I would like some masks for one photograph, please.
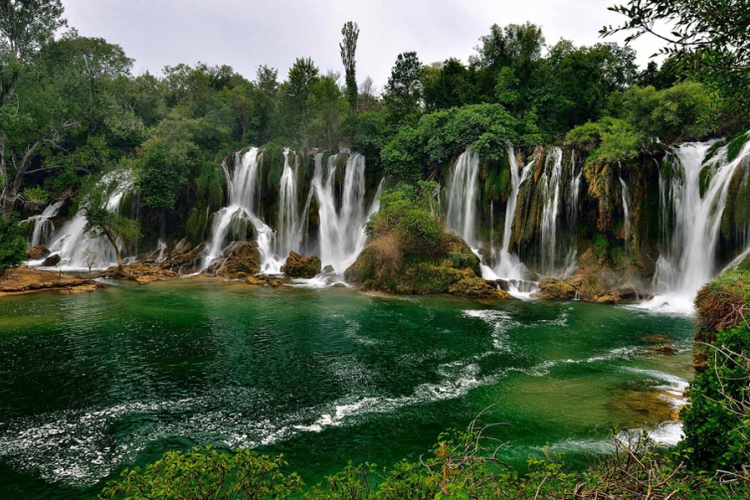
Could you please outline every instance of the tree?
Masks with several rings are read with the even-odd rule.
[[[23,230],[17,222],[0,220],[0,277],[4,278],[7,270],[18,266],[25,260],[26,254],[26,242],[23,236]]]
[[[398,55],[387,84],[384,90],[384,100],[388,112],[398,121],[409,115],[415,114],[419,111],[422,100],[422,87],[421,78],[423,70],[422,64],[418,58],[416,52],[406,52]]]
[[[677,59],[724,96],[732,100],[735,113],[747,108],[750,83],[750,11],[747,0],[629,0],[627,4],[613,6],[608,9],[630,18],[620,26],[606,26],[599,32],[605,37],[622,31],[630,33],[625,41],[630,42],[645,34],[656,36],[667,45],[658,52]]]
[[[348,21],[342,29],[343,40],[340,44],[341,57],[345,70],[345,80],[349,104],[351,112],[356,112],[358,104],[358,93],[356,77],[356,63],[355,56],[359,32],[358,24]]]
[[[53,40],[55,32],[62,27],[67,26],[67,21],[62,16],[64,9],[60,0],[1,0],[0,5],[0,47],[4,46],[16,60],[24,62],[38,49]]]
[[[86,234],[94,236],[104,236],[112,246],[116,256],[118,271],[123,272],[120,244],[126,242],[135,240],[139,237],[140,229],[137,221],[121,215],[107,206],[107,192],[99,182],[91,185],[83,192],[79,201],[79,209],[86,219],[84,230]],[[122,189],[122,186],[115,186],[114,189]]]

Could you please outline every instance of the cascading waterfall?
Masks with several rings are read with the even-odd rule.
[[[447,183],[447,200],[446,221],[449,229],[461,237],[473,249],[477,248],[476,231],[476,221],[479,167],[479,158],[478,153],[467,150],[459,156]]]
[[[520,187],[529,177],[535,163],[533,160],[521,170],[517,162],[515,152],[513,147],[509,145],[508,150],[510,164],[511,182],[511,194],[507,201],[505,219],[502,243],[497,262],[493,270],[494,279],[501,278],[511,280],[522,280],[526,271],[526,267],[515,254],[511,254],[510,251],[513,223],[516,215],[516,210]],[[493,278],[485,276],[488,280]]]
[[[258,216],[256,211],[260,200],[259,172],[262,156],[258,148],[252,148],[243,155],[236,154],[234,168],[231,172],[226,163],[222,164],[228,188],[229,205],[215,213],[213,217],[212,236],[203,260],[202,269],[206,269],[219,258],[223,256],[224,250],[231,241],[241,241],[245,239],[246,223],[252,224],[256,234],[256,240],[261,258],[261,271],[267,274],[280,274],[284,260],[278,258],[274,252],[275,244],[275,232]]]
[[[301,222],[298,211],[298,194],[297,181],[298,167],[295,156],[295,167],[291,168],[289,158],[290,150],[284,150],[284,168],[280,182],[279,201],[279,215],[277,235],[277,254],[281,256],[288,256],[291,250],[299,252],[302,239]]]
[[[541,257],[540,262],[542,272],[546,275],[553,275],[556,271],[557,262],[556,260],[558,224],[560,209],[562,203],[561,190],[562,164],[562,149],[556,146],[547,157],[545,163],[545,171],[540,181],[540,185],[545,202],[543,206],[541,225],[541,239],[540,243]],[[549,162],[553,162],[551,168]]]
[[[621,185],[622,197],[622,201],[624,213],[624,228],[623,228],[625,244],[625,255],[627,256],[629,251],[630,237],[630,221],[629,206],[628,202],[629,198],[629,190],[627,185],[621,176],[619,179]]]
[[[51,220],[57,215],[64,203],[60,201],[46,207],[42,213],[38,215],[30,217],[21,223],[26,224],[33,224],[33,230],[31,238],[29,242],[29,248],[48,244],[50,239],[55,231],[55,227]]]
[[[323,267],[331,266],[336,273],[342,273],[353,264],[366,245],[367,239],[364,226],[370,216],[379,210],[379,200],[383,184],[382,180],[369,210],[365,211],[365,157],[359,154],[352,154],[346,161],[340,205],[337,209],[336,194],[336,180],[337,156],[330,156],[324,170],[322,163],[322,155],[315,155],[315,171],[312,183],[311,192],[317,199],[320,223],[320,259]]]
[[[576,165],[575,156],[575,151],[572,151],[571,168],[571,182],[569,190],[569,219],[570,227],[574,235],[577,233],[578,213],[579,208],[578,207],[580,190],[581,178],[584,169],[581,169],[576,177],[575,169]]]
[[[81,270],[89,268],[96,269],[105,269],[116,264],[117,260],[113,247],[104,237],[92,237],[85,234],[86,218],[80,211],[57,231],[49,248],[51,254],[59,254],[61,258],[60,265],[61,270]],[[98,184],[103,189],[110,190],[106,204],[106,208],[113,213],[119,213],[123,198],[134,188],[134,177],[131,171],[117,171],[104,176]]]
[[[658,262],[654,281],[666,297],[656,297],[646,307],[660,307],[668,303],[671,308],[689,312],[693,310],[692,301],[699,288],[714,277],[717,271],[716,253],[722,216],[726,204],[730,181],[737,168],[750,154],[750,143],[746,144],[734,162],[726,162],[726,149],[722,148],[710,161],[704,161],[712,143],[688,143],[675,148],[668,159],[677,163],[679,168],[674,168],[671,178],[659,177],[662,194],[660,221],[664,222],[672,220],[675,228],[663,244],[664,248]],[[700,174],[702,168],[710,168],[714,170],[704,194],[700,194]]]

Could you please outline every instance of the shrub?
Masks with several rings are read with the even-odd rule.
[[[23,228],[17,223],[13,221],[6,221],[0,218],[0,277],[4,277],[8,269],[17,267],[25,260],[26,254],[26,242],[23,236]]]

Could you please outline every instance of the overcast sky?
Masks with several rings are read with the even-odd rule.
[[[124,48],[128,56],[136,60],[134,72],[138,74],[147,70],[156,74],[166,65],[185,63],[227,64],[252,80],[258,66],[264,64],[278,69],[281,81],[297,57],[311,57],[322,70],[342,71],[338,46],[342,24],[351,19],[359,24],[360,34],[356,56],[358,81],[370,75],[379,89],[385,84],[397,54],[414,50],[425,64],[456,57],[466,62],[478,43],[478,38],[488,33],[492,24],[504,25],[529,21],[541,25],[549,45],[564,37],[581,46],[599,42],[598,31],[604,24],[619,24],[624,18],[607,10],[616,0],[579,0],[567,2],[548,0],[208,0],[63,0],[69,25],[76,28],[82,36],[101,37]],[[638,63],[643,67],[661,45],[655,39],[642,39],[633,45],[638,52]]]

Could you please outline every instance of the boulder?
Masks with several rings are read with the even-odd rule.
[[[496,279],[498,280],[486,280],[487,283],[495,288],[505,291],[509,291],[510,289],[510,285],[509,281],[501,279]]]
[[[459,281],[449,287],[448,292],[453,295],[455,295],[472,298],[493,299],[511,299],[513,298],[507,291],[501,290],[496,287],[491,285],[482,278],[475,277],[471,277]]]
[[[44,267],[55,267],[59,264],[61,260],[61,256],[59,254],[55,254],[50,256],[45,259],[42,265]]]
[[[238,242],[232,245],[225,250],[224,255],[227,258],[217,273],[220,276],[231,278],[242,278],[259,273],[261,258],[258,248],[257,242],[253,241],[247,242]]]
[[[326,265],[322,270],[323,273],[330,274],[335,272],[334,268],[330,265]]]
[[[45,246],[35,246],[28,251],[27,254],[28,259],[33,260],[39,260],[48,257],[50,254],[50,250]]]
[[[250,276],[246,278],[245,283],[249,285],[260,286],[266,285],[268,282],[268,276],[259,274],[255,274],[257,275]]]
[[[554,278],[544,278],[539,283],[539,291],[533,294],[532,297],[551,300],[573,300],[576,296],[576,288],[566,282],[558,280]]]
[[[321,269],[321,260],[316,256],[305,258],[293,251],[289,255],[284,266],[282,266],[281,271],[293,278],[304,278],[309,279],[314,277],[320,273]]]

